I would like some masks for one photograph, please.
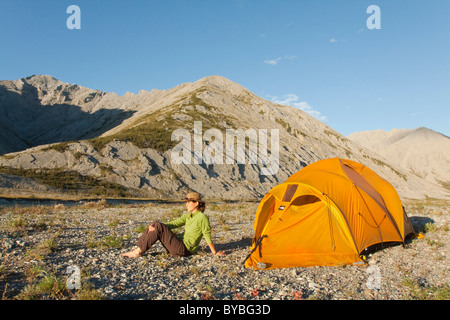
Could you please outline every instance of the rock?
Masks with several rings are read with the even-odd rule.
[[[319,286],[318,284],[313,282],[309,282],[308,285],[309,288],[315,291],[316,290],[320,287]]]

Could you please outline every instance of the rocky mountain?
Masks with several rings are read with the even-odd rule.
[[[348,138],[373,151],[384,157],[390,163],[394,163],[429,181],[440,184],[450,189],[450,138],[444,135],[427,128],[421,127],[414,129],[394,129],[389,132],[383,130],[367,131],[354,133],[348,136]]]
[[[185,83],[168,90],[141,91],[137,94],[128,93],[120,96],[64,83],[46,75],[39,75],[13,81],[0,81],[0,152],[5,154],[0,157],[0,194],[26,193],[33,195],[54,194],[120,196],[172,199],[180,198],[188,191],[194,190],[203,193],[207,199],[258,200],[271,189],[308,164],[325,158],[336,157],[347,158],[363,163],[377,172],[395,186],[402,197],[419,198],[428,196],[438,198],[449,197],[448,189],[421,178],[356,143],[304,112],[293,107],[280,105],[261,98],[240,85],[220,76],[210,76],[191,83]]]
[[[57,142],[94,138],[119,124],[126,118],[131,116],[137,108],[126,96],[120,97],[113,93],[107,93],[61,82],[50,76],[40,75],[12,81],[0,81],[0,154],[24,150],[30,147]]]

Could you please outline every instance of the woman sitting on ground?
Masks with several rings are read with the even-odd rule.
[[[209,219],[204,213],[205,205],[199,193],[188,193],[185,199],[186,203],[187,212],[177,219],[165,224],[160,222],[152,222],[139,239],[137,243],[138,248],[132,251],[122,254],[122,256],[133,258],[141,256],[157,241],[160,241],[169,254],[176,256],[188,256],[196,252],[203,236],[212,253],[216,255],[226,255],[221,251],[216,251],[215,247],[211,239],[211,231]],[[186,226],[184,232],[179,239],[171,230],[182,226]]]

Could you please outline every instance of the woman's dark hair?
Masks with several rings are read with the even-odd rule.
[[[206,207],[206,204],[204,202],[200,202],[199,200],[198,206],[198,210],[202,212],[204,212]]]

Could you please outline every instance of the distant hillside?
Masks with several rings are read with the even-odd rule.
[[[326,158],[338,157],[351,159],[367,165],[393,184],[403,197],[422,198],[427,196],[439,198],[448,196],[447,190],[418,177],[357,144],[306,113],[293,107],[280,105],[261,98],[240,85],[220,76],[209,76],[192,83],[184,83],[168,90],[141,91],[137,94],[127,93],[123,96],[98,91],[62,82],[48,75],[40,75],[17,80],[0,82],[0,138],[0,152],[7,153],[0,157],[0,194],[27,192],[32,195],[54,193],[102,196],[127,196],[172,199],[181,197],[188,191],[194,190],[202,193],[209,199],[258,200],[271,189],[308,164]],[[228,141],[227,135],[229,131],[248,133],[240,149],[236,139]],[[227,155],[230,146],[236,150]],[[267,175],[268,169],[275,170]],[[187,156],[180,161],[181,155]]]
[[[18,151],[44,144],[67,141],[93,138],[116,126],[136,112],[136,108],[132,101],[126,97],[120,97],[114,93],[107,93],[82,87],[75,84],[64,83],[48,75],[39,75],[12,81],[5,80],[0,82],[0,154]]]
[[[450,138],[437,132],[426,128],[421,127],[414,129],[395,129],[389,132],[381,130],[359,132],[349,135],[348,138],[377,153],[393,163],[407,169],[426,180],[438,183],[450,190]]]

